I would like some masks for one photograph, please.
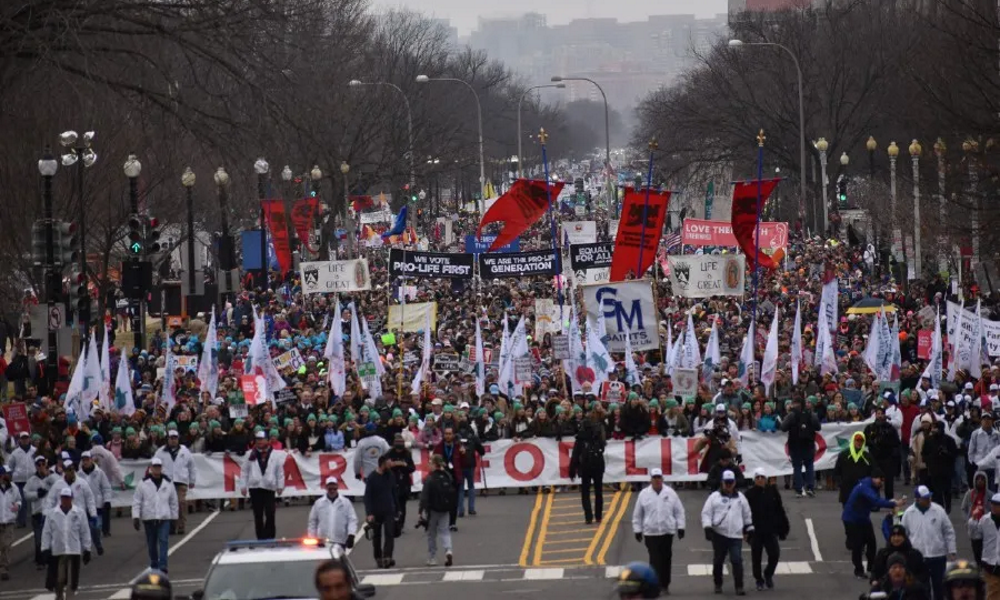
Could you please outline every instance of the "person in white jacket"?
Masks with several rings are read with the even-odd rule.
[[[996,594],[1000,594],[1000,544],[998,544],[998,529],[1000,529],[1000,493],[994,493],[990,499],[989,510],[979,520],[978,527],[982,537],[981,572],[987,589],[987,598],[996,598]]]
[[[91,439],[92,446],[90,450],[94,461],[107,477],[113,489],[120,489],[124,491],[126,488],[118,459],[104,445],[104,438],[99,434],[95,433]],[[112,534],[110,527],[111,523],[110,514],[112,497],[107,497],[103,509],[101,523],[103,537],[108,537]]]
[[[949,517],[942,506],[931,501],[932,493],[927,486],[921,485],[916,488],[916,502],[904,512],[901,523],[905,527],[912,546],[923,555],[925,565],[931,581],[931,587],[936,599],[943,599],[944,590],[943,585],[947,562],[957,557],[956,540],[955,532]]]
[[[93,492],[88,482],[78,476],[72,459],[63,459],[63,475],[55,482],[45,498],[45,504],[44,511],[47,513],[58,506],[61,489],[70,488],[73,492],[73,501],[75,506],[81,508],[90,520],[96,521],[97,512]]]
[[[63,600],[66,596],[66,586],[72,591],[78,590],[81,560],[84,565],[89,564],[91,556],[90,552],[91,544],[89,520],[85,512],[74,503],[74,492],[72,488],[66,487],[58,491],[59,505],[47,513],[42,538],[42,550],[48,561],[48,568],[45,586],[49,591],[55,591],[55,600]]]
[[[18,487],[11,482],[11,473],[0,464],[0,580],[7,581],[9,577],[8,569],[10,561],[9,555],[13,542],[15,523],[22,505],[22,496]]]
[[[23,499],[25,484],[34,472],[33,460],[37,449],[31,445],[29,433],[22,430],[18,436],[18,442],[7,458],[6,469],[12,473],[12,480],[19,489]],[[30,512],[30,502],[23,501],[16,522],[18,528],[26,527],[28,516]]]
[[[163,465],[163,473],[174,485],[178,499],[179,511],[176,522],[171,524],[170,533],[181,535],[185,534],[187,507],[186,497],[188,490],[195,487],[197,472],[192,454],[188,448],[180,444],[179,431],[172,429],[168,433],[167,444],[157,450],[153,457],[159,458]]]
[[[105,473],[95,463],[90,451],[84,451],[81,456],[80,472],[79,476],[88,482],[93,493],[97,516],[92,527],[91,536],[93,545],[99,556],[104,554],[102,539],[102,519],[110,519],[110,515],[105,512],[105,504],[109,504],[114,494],[113,490]]]
[[[25,499],[31,503],[32,518],[32,528],[34,537],[36,569],[40,570],[47,566],[47,562],[43,557],[41,549],[42,534],[45,520],[44,504],[47,494],[60,477],[56,474],[49,471],[47,458],[42,455],[36,455],[34,459],[35,467],[35,472],[29,479],[25,486],[24,493]]]
[[[664,485],[662,469],[656,468],[650,470],[651,483],[638,494],[632,517],[632,528],[637,542],[644,542],[649,556],[649,562],[659,578],[661,590],[668,592],[671,580],[672,546],[674,535],[680,539],[684,539],[686,519],[684,508],[677,494],[671,487]]]
[[[325,482],[326,494],[315,501],[310,511],[307,530],[310,537],[316,537],[330,540],[348,549],[353,547],[358,526],[358,520],[352,503],[345,497],[338,495],[339,481],[335,476],[329,476]]]
[[[136,531],[144,527],[148,553],[150,561],[150,568],[168,572],[167,559],[170,523],[178,517],[178,502],[176,490],[169,478],[164,475],[162,459],[154,457],[150,463],[148,474],[136,488],[133,496],[132,509],[133,525]]]
[[[702,523],[706,538],[713,545],[713,578],[715,586],[715,593],[721,593],[723,582],[723,566],[728,555],[731,564],[735,583],[736,594],[740,596],[745,595],[743,565],[741,553],[743,539],[751,537],[754,529],[750,507],[744,495],[736,490],[735,474],[730,469],[722,473],[722,487],[708,497],[701,513]]]
[[[275,515],[276,497],[282,494],[284,486],[284,463],[286,456],[284,452],[272,450],[264,431],[259,431],[255,436],[256,447],[249,454],[241,469],[242,495],[249,495],[254,517],[256,535],[259,540],[276,538]]]
[[[967,454],[967,459],[976,469],[984,471],[987,475],[989,489],[995,489],[995,465],[986,465],[984,460],[991,451],[1000,446],[1000,434],[993,428],[994,422],[993,414],[989,412],[983,412],[981,419],[981,426],[971,433]]]

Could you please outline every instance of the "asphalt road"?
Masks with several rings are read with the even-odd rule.
[[[362,538],[350,557],[365,581],[377,585],[377,600],[439,600],[443,594],[504,599],[543,595],[551,599],[609,598],[620,565],[646,558],[644,546],[634,540],[630,523],[636,492],[605,491],[605,516],[601,524],[585,525],[577,492],[500,496],[494,491],[477,499],[477,515],[459,519],[459,531],[453,534],[455,566],[426,567],[426,538],[423,531],[414,529],[416,503],[410,504],[408,529],[396,542],[396,568],[376,571],[370,544]],[[815,499],[797,499],[782,491],[791,524],[791,534],[781,546],[782,554],[774,591],[765,592],[769,598],[803,598],[814,592],[828,598],[856,598],[865,585],[853,578],[835,493],[821,491]],[[189,516],[187,536],[172,536],[169,568],[176,594],[185,595],[198,588],[212,558],[228,541],[255,538],[250,509],[241,511],[203,512]],[[105,540],[106,553],[84,568],[78,597],[84,600],[121,600],[128,597],[128,585],[148,566],[143,538],[127,518],[115,518],[112,525],[112,537]],[[671,592],[673,596],[704,597],[712,592],[710,547],[700,532],[700,511],[707,493],[700,490],[679,490],[687,515],[687,538],[675,540]],[[15,545],[11,553],[11,581],[0,583],[0,600],[54,600],[44,589],[44,572],[34,570],[30,529],[16,530]],[[289,507],[278,507],[278,537],[303,536],[309,507],[305,500],[297,500]],[[959,555],[971,557],[970,545],[956,504],[952,516],[959,542]],[[749,562],[749,548],[744,549],[748,594],[754,594]],[[727,576],[725,594],[733,595],[732,578]]]

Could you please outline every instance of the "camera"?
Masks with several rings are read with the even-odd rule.
[[[372,536],[372,527],[371,523],[366,522],[363,527],[363,532],[366,540],[371,540]]]
[[[428,523],[427,519],[422,516],[421,515],[415,525],[415,529],[419,529],[423,528],[426,529],[428,525]]]

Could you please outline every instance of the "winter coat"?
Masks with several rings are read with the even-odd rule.
[[[192,453],[186,446],[179,445],[176,452],[176,456],[172,455],[168,446],[163,446],[154,454],[154,458],[160,458],[163,464],[163,474],[176,484],[191,485],[195,485],[197,472]]]
[[[178,516],[178,502],[176,490],[171,480],[164,475],[158,485],[151,476],[147,475],[136,488],[133,496],[132,507],[132,518],[148,521],[176,520]]]
[[[95,505],[98,509],[102,509],[105,503],[111,502],[114,496],[114,492],[106,475],[98,466],[94,465],[91,471],[88,474],[82,467],[77,476],[86,479],[90,486],[94,496]]]
[[[264,489],[274,491],[284,490],[284,463],[287,455],[282,451],[268,450],[269,455],[263,473],[258,460],[258,451],[253,449],[243,464],[241,470],[241,481],[243,489]]]
[[[789,534],[790,526],[782,501],[780,493],[776,486],[768,484],[764,486],[752,485],[744,494],[750,507],[755,532],[759,534],[773,534],[782,539]]]
[[[872,470],[872,458],[865,444],[859,451],[852,452],[852,447],[845,448],[839,452],[834,469],[834,475],[840,480],[839,491],[839,503],[844,504],[857,482],[866,477],[870,477]],[[852,439],[848,444],[854,444]],[[864,436],[860,432],[856,435]]]
[[[684,507],[677,494],[671,487],[664,485],[658,493],[650,486],[645,487],[639,494],[633,511],[632,522],[633,532],[649,536],[675,535],[679,529],[685,529],[686,519]]]
[[[907,508],[902,517],[902,524],[906,529],[912,545],[922,553],[925,558],[938,558],[957,553],[955,531],[949,517],[942,506],[932,502],[927,509],[923,510],[915,503]]]
[[[80,556],[85,551],[89,551],[92,543],[87,515],[78,506],[71,506],[70,511],[63,511],[60,506],[47,513],[42,530],[41,543],[41,550],[51,552],[51,556]]]
[[[736,492],[732,495],[727,495],[715,490],[707,499],[702,510],[702,527],[706,529],[711,528],[715,534],[731,539],[741,539],[746,532],[754,530],[751,511],[745,496],[741,492]]]
[[[347,497],[338,494],[336,498],[332,500],[325,494],[314,502],[308,518],[308,536],[331,540],[339,544],[345,544],[348,536],[356,534],[358,527],[358,519],[352,503]]]
[[[23,501],[20,491],[17,485],[11,483],[7,489],[0,488],[0,525],[5,525],[14,523]]]
[[[31,509],[33,515],[40,514],[45,510],[45,499],[49,491],[58,479],[60,479],[58,475],[51,473],[43,479],[36,474],[32,475],[27,482],[24,489],[24,499],[30,503]]]
[[[990,512],[990,505],[991,491],[985,486],[988,481],[986,473],[982,471],[976,471],[973,477],[973,487],[966,492],[961,503],[961,509],[963,514],[967,520],[967,532],[970,539],[982,539],[983,534],[979,527],[979,522],[982,517]],[[975,486],[976,481],[980,479],[984,480],[984,487],[982,491],[978,491]],[[977,514],[973,513],[974,506],[978,503]]]
[[[913,547],[907,538],[901,546],[892,546],[888,545],[882,548],[877,552],[875,560],[871,568],[871,576],[873,580],[881,580],[886,576],[888,571],[887,565],[888,557],[897,552],[903,555],[906,559],[906,567],[909,574],[913,576],[915,580],[926,583],[928,579],[928,573],[925,567],[923,555]]]
[[[34,458],[36,451],[35,447],[29,445],[27,449],[22,448],[19,443],[10,454],[7,459],[6,466],[7,471],[12,474],[12,480],[16,483],[25,483],[35,471]]]
[[[77,475],[72,485],[68,484],[63,477],[58,478],[49,490],[45,498],[45,511],[46,513],[56,508],[59,503],[59,496],[62,489],[71,488],[73,492],[73,504],[85,512],[88,517],[96,517],[96,504],[92,489],[88,481],[81,476]]]
[[[875,510],[883,508],[895,508],[896,504],[894,501],[881,498],[878,491],[873,485],[871,477],[864,477],[853,489],[844,505],[842,513],[842,519],[845,523],[856,524],[869,524],[871,513]]]

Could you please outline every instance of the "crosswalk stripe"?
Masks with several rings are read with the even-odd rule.
[[[362,583],[375,585],[376,587],[381,586],[393,586],[402,584],[404,573],[386,573],[384,574],[378,574],[368,575],[363,578]]]
[[[442,580],[448,582],[457,581],[481,581],[485,575],[485,570],[465,570],[463,571],[452,571],[446,572]]]
[[[525,580],[557,580],[563,578],[565,570],[561,568],[542,568],[540,569],[529,569],[525,570],[524,577]]]
[[[131,588],[122,588],[106,599],[109,600],[126,600],[131,597]]]
[[[55,600],[55,593],[45,593],[43,594],[39,594],[31,598],[31,600]]]

